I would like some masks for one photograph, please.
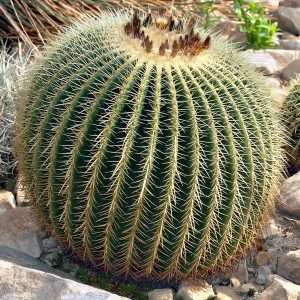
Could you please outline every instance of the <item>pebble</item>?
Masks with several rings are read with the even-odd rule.
[[[239,294],[231,288],[224,286],[218,286],[214,289],[216,290],[217,297],[216,295],[216,300],[239,300],[241,299]]]
[[[241,286],[241,283],[239,279],[235,277],[231,277],[230,280],[230,284],[233,288],[237,288]]]
[[[173,298],[173,290],[171,289],[156,289],[149,292],[148,293],[148,299],[151,300],[172,300]]]
[[[31,207],[17,207],[1,214],[0,221],[0,246],[6,246],[27,254],[31,256],[37,258],[41,256],[42,250],[40,245],[40,241],[39,234],[40,228],[37,217]]]
[[[205,281],[201,280],[186,280],[181,283],[178,289],[178,291],[176,295],[176,299],[185,300],[194,300],[207,299],[210,297],[214,297],[215,295],[212,286]]]
[[[300,187],[299,189],[300,183],[300,172],[299,172],[285,180],[282,185],[280,192],[280,197],[278,205],[279,209],[283,212],[293,217],[300,218]],[[300,59],[299,61],[299,68],[300,66]]]
[[[278,260],[278,266],[277,271],[278,275],[279,275],[297,284],[300,284],[300,249],[295,251],[290,251],[286,254],[281,255]]]
[[[300,298],[300,286],[293,283],[277,275],[273,275],[272,282],[257,298],[257,300],[299,300]]]
[[[0,214],[4,213],[5,212],[10,209],[12,209],[16,207],[15,199],[13,193],[9,191],[4,190],[0,190]]]

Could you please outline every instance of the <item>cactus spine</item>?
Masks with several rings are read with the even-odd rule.
[[[296,172],[300,170],[300,76],[291,82],[289,93],[284,104],[283,109],[284,118],[289,138],[290,136],[290,142],[288,146],[288,155],[290,166],[292,172]]]
[[[219,38],[202,33],[191,20],[178,21],[173,18],[156,18],[152,15],[131,17],[124,12],[107,15],[76,25],[58,39],[32,68],[25,80],[20,94],[25,99],[19,109],[18,122],[19,134],[17,144],[20,166],[28,190],[47,223],[53,228],[57,236],[81,257],[114,273],[134,277],[179,278],[189,275],[202,275],[224,266],[251,245],[257,235],[257,231],[272,203],[281,177],[281,130],[259,76],[245,65],[239,54]]]

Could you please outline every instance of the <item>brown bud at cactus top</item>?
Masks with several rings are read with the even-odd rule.
[[[194,28],[196,22],[195,18],[191,18],[189,21],[185,31],[183,31],[183,22],[179,19],[177,22],[172,15],[167,17],[166,15],[154,16],[149,12],[142,22],[137,12],[135,12],[130,22],[127,22],[124,27],[125,33],[132,38],[138,40],[142,40],[141,45],[145,50],[146,53],[150,53],[154,49],[158,49],[157,53],[161,56],[170,55],[172,58],[178,55],[193,56],[199,55],[201,51],[209,48],[210,44],[210,37],[208,37],[202,45],[199,34]],[[161,30],[161,35],[166,35],[166,28],[172,35],[171,41],[172,47],[171,51],[167,51],[170,46],[167,37],[166,42],[163,43],[155,41],[158,34],[156,29],[155,35],[153,32],[153,28]],[[157,41],[162,39],[158,36]]]

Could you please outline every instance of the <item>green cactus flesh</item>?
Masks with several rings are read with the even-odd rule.
[[[300,77],[292,81],[289,93],[285,102],[283,108],[284,119],[290,140],[290,142],[287,148],[288,152],[288,156],[290,164],[290,168],[292,172],[300,171]]]
[[[244,63],[239,53],[216,36],[209,37],[187,21],[134,15],[133,22],[127,13],[111,13],[76,25],[60,36],[45,52],[28,73],[20,90],[21,103],[17,123],[18,129],[17,148],[23,180],[44,220],[61,240],[83,259],[115,274],[140,278],[180,278],[190,275],[195,276],[207,274],[231,263],[234,258],[243,253],[256,238],[258,230],[273,202],[281,176],[281,155],[282,133],[261,78]]]

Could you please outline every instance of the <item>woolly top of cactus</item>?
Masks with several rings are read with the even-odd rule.
[[[108,12],[103,14],[99,17],[90,18],[85,22],[80,21],[68,30],[68,35],[63,34],[62,39],[62,43],[66,42],[66,39],[78,39],[78,32],[90,32],[95,46],[99,41],[99,48],[104,44],[113,51],[118,51],[124,55],[143,62],[147,62],[159,65],[174,65],[196,66],[200,64],[224,58],[230,59],[235,58],[237,53],[229,44],[224,42],[220,37],[214,34],[210,34],[206,31],[202,29],[198,19],[192,18],[178,18],[171,15],[140,14],[123,11],[117,12]],[[60,47],[56,39],[55,48]]]

